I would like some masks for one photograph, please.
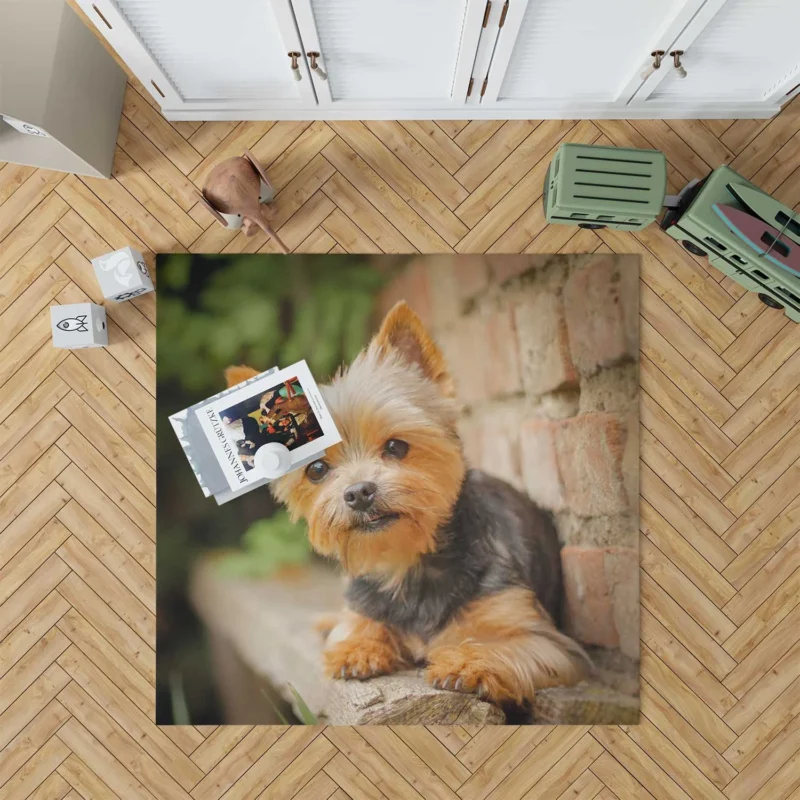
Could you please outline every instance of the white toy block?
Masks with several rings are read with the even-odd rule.
[[[69,305],[56,305],[50,307],[53,342],[54,348],[77,349],[89,347],[100,347],[108,345],[108,336],[105,307],[87,302]]]
[[[153,284],[144,259],[139,252],[130,247],[126,247],[119,250],[102,255],[92,260],[98,282],[105,299],[121,302],[154,290]]]

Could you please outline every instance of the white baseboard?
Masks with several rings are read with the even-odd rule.
[[[717,104],[711,106],[698,104],[675,106],[649,104],[645,106],[619,106],[615,105],[530,107],[516,109],[472,106],[432,108],[382,109],[374,105],[359,107],[350,105],[347,109],[329,108],[298,108],[276,109],[231,108],[219,109],[211,105],[197,108],[161,109],[164,115],[169,121],[246,120],[320,120],[495,119],[684,119],[768,119],[779,113],[782,106],[761,103],[741,104]]]

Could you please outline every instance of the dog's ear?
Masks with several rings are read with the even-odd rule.
[[[401,356],[403,360],[420,368],[425,376],[437,384],[442,394],[452,398],[455,394],[453,382],[442,354],[417,315],[406,302],[400,301],[389,311],[373,341],[373,345],[383,352],[394,352]]]
[[[239,366],[231,366],[226,369],[224,374],[227,382],[227,386],[231,387],[247,380],[259,374],[259,371],[247,366],[241,365]]]

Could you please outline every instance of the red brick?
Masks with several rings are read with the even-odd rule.
[[[476,255],[460,255],[455,262],[455,273],[456,277],[455,288],[461,300],[471,299],[486,289],[489,284],[489,269],[487,260],[484,256]]]
[[[509,308],[487,315],[463,317],[443,336],[438,340],[456,382],[459,400],[471,407],[488,399],[519,393],[522,389],[513,316]]]
[[[621,641],[615,623],[611,589],[608,584],[605,569],[605,549],[597,548],[564,547],[561,552],[565,599],[565,630],[582,643],[616,648]]]
[[[496,312],[484,320],[482,333],[486,347],[482,369],[483,378],[489,387],[489,396],[496,397],[511,394],[522,390],[522,383],[518,355],[515,322],[512,310],[508,308]]]
[[[604,571],[611,598],[615,626],[619,635],[620,647],[623,653],[632,658],[639,658],[640,632],[639,554],[637,549],[622,547],[611,547],[606,549],[604,561]]]
[[[556,424],[550,421],[534,419],[524,422],[520,429],[520,455],[522,475],[525,490],[531,499],[543,508],[560,512],[564,507],[564,491],[558,467],[556,451]]]
[[[626,439],[622,462],[622,471],[629,508],[638,510],[640,498],[639,464],[640,460],[640,448],[639,435],[640,431],[638,415],[632,413],[626,419]]]
[[[559,422],[556,437],[556,448],[559,471],[564,484],[566,507],[581,516],[595,516],[620,513],[628,510],[628,502],[623,475],[623,459],[627,434],[625,425],[613,414],[594,412]]]
[[[527,395],[539,395],[559,389],[578,388],[578,375],[571,357],[567,327],[562,298],[551,291],[541,290],[527,297],[514,308],[523,385]]]
[[[461,302],[457,289],[457,274],[458,257],[443,255],[427,255],[418,260],[422,267],[427,266],[430,281],[431,295],[431,304],[434,327],[440,330],[450,324],[459,316],[461,308]]]
[[[515,410],[499,408],[488,412],[484,411],[480,412],[481,446],[481,468],[488,473],[506,481],[519,490],[524,490],[520,471],[519,436],[518,415]],[[490,412],[491,419],[486,418]]]
[[[466,317],[457,321],[455,325],[436,340],[441,348],[450,371],[455,381],[457,397],[465,405],[471,407],[484,400],[488,395],[482,379],[482,371],[479,367],[483,362],[484,343],[480,334],[480,321],[472,317]]]
[[[543,262],[541,255],[533,255],[523,254],[521,255],[496,255],[491,257],[490,262],[492,275],[495,282],[501,284],[541,265]]]
[[[633,658],[639,657],[639,558],[637,549],[620,547],[593,548],[581,547],[564,547],[561,553],[566,602],[565,629],[582,643],[610,647],[618,647],[627,655]]]
[[[587,257],[571,274],[564,288],[564,299],[570,346],[575,364],[582,374],[591,374],[601,367],[613,364],[625,358],[637,357],[639,348],[638,335],[638,308],[639,288],[638,259],[626,256],[606,256],[602,257]]]
[[[463,445],[464,454],[468,467],[477,468],[481,468],[482,464],[482,432],[479,426],[473,423],[475,418],[461,415],[457,423],[459,437]]]
[[[405,300],[418,315],[425,326],[431,328],[434,321],[431,299],[430,270],[418,260],[411,263],[406,267],[391,281],[384,288],[378,298],[377,309],[381,318],[400,300]]]

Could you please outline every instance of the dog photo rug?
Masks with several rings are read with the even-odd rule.
[[[422,256],[171,254],[158,257],[157,723],[161,724],[329,724],[336,725],[635,724],[639,718],[639,257],[614,255]]]

